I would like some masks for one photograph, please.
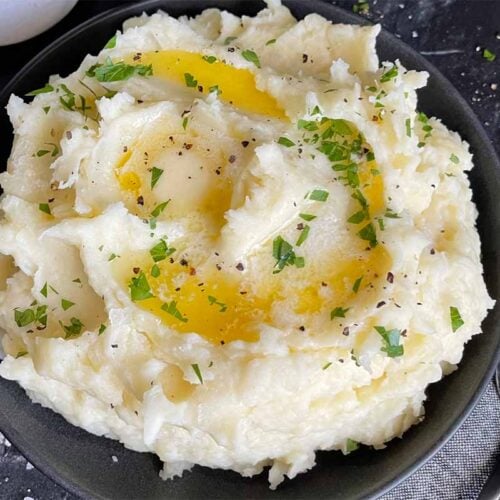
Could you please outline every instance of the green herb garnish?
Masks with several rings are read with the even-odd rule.
[[[75,305],[75,303],[66,299],[63,298],[61,301],[61,306],[64,311],[68,310],[70,308]]]
[[[194,77],[194,76],[189,73],[184,73],[184,78],[186,86],[192,88],[196,88],[198,84],[198,82]]]
[[[385,351],[389,357],[398,357],[404,355],[404,347],[400,343],[401,331],[397,329],[393,329],[389,330],[382,326],[374,326],[375,330],[381,335],[384,345],[381,349],[384,353]]]
[[[201,372],[199,367],[198,364],[191,364],[191,366],[193,370],[201,384],[203,384],[203,380]]]
[[[337,317],[341,318],[345,318],[345,314],[347,313],[350,308],[347,308],[337,307],[331,311],[330,315],[330,319],[332,320]]]
[[[52,85],[48,84],[47,83],[44,87],[37,89],[26,94],[24,95],[29,96],[35,96],[40,94],[47,93],[54,91],[54,87]]]
[[[159,204],[155,207],[151,213],[151,216],[155,218],[159,216],[165,209],[171,200],[170,199],[165,202]]]
[[[207,63],[212,64],[217,61],[217,58],[214,56],[209,56],[206,55],[202,56],[202,59],[207,62]]]
[[[152,258],[155,263],[164,260],[173,253],[174,253],[176,249],[168,246],[165,240],[161,239],[154,247],[150,249],[150,254]]]
[[[491,62],[495,61],[497,55],[488,49],[486,47],[483,51],[483,58]]]
[[[78,318],[72,317],[70,320],[70,324],[68,325],[63,325],[61,321],[60,324],[64,330],[66,334],[66,339],[76,336],[80,334],[84,325]]]
[[[250,50],[243,50],[241,54],[244,59],[254,64],[256,67],[261,68],[260,61],[258,56],[254,51]]]
[[[210,305],[218,305],[220,308],[219,312],[225,312],[227,309],[227,305],[217,300],[217,298],[213,296],[209,295],[208,297],[208,301]]]
[[[311,200],[315,201],[324,202],[328,199],[329,195],[329,192],[325,190],[316,189],[311,192],[308,197]]]
[[[152,170],[151,185],[151,189],[153,189],[159,180],[164,171],[162,169],[155,167],[153,167]]]
[[[48,203],[40,203],[39,206],[39,210],[49,215],[51,215],[51,211],[50,207]]]
[[[104,47],[104,49],[110,49],[115,48],[116,44],[117,35],[116,34],[109,40],[108,41]]]
[[[144,300],[153,297],[150,286],[144,273],[142,270],[137,277],[132,277],[130,282],[128,286],[130,290],[131,300],[134,301]]]
[[[450,157],[450,161],[455,164],[458,164],[460,160],[459,159],[457,155],[456,157],[456,155],[452,153]]]
[[[177,302],[173,300],[171,302],[163,304],[161,307],[161,309],[174,317],[182,322],[186,323],[188,320],[187,318],[183,316],[181,312],[177,309]]]
[[[398,69],[396,66],[392,66],[390,69],[383,73],[380,79],[380,82],[383,83],[387,82],[397,77],[398,75]]]
[[[454,332],[464,325],[464,322],[457,307],[451,306],[450,307],[450,316],[452,331]]]
[[[361,276],[357,278],[354,283],[352,289],[354,293],[357,293],[359,290],[361,282],[362,282],[363,276]]]
[[[86,75],[95,79],[100,82],[108,82],[123,81],[128,79],[135,75],[144,76],[144,77],[153,75],[152,65],[129,65],[122,61],[114,63],[108,56],[104,64],[96,64],[87,70]]]
[[[299,217],[306,221],[311,221],[317,217],[316,215],[309,214],[303,213],[299,213]]]
[[[277,143],[286,147],[291,147],[295,145],[295,143],[288,138],[284,137],[279,137],[279,138],[277,142],[279,142]]]

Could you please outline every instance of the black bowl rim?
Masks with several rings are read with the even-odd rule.
[[[368,493],[367,498],[378,498],[394,488],[418,470],[436,454],[453,436],[470,414],[486,390],[488,384],[492,378],[498,363],[500,363],[500,335],[496,350],[475,392],[463,410],[449,426],[447,432],[432,446],[402,472],[379,488]],[[7,84],[0,94],[0,104],[7,102],[15,87],[31,70],[31,65],[39,59],[57,50],[60,46],[92,25],[96,24],[119,13],[124,15],[128,10],[135,11],[140,8],[144,11],[164,8],[168,14],[168,0],[144,0],[140,2],[111,8],[79,24],[49,44],[27,63],[22,68]],[[419,63],[419,71],[428,71],[441,87],[445,87],[466,113],[473,124],[481,142],[486,146],[488,155],[492,160],[497,170],[500,170],[500,159],[490,139],[476,115],[465,99],[450,81],[431,63],[417,51],[382,27],[381,32],[397,49],[409,52]],[[86,491],[56,472],[50,463],[38,458],[31,453],[29,444],[14,429],[0,410],[0,430],[21,452],[24,456],[48,477],[70,493],[82,498],[91,498]],[[370,21],[333,4],[327,4],[331,12],[337,12],[347,19],[350,24],[363,25],[373,25]],[[326,0],[303,0],[308,6],[312,6],[311,11],[316,11],[314,5],[327,5]],[[223,7],[224,0],[216,0],[207,3],[216,3]],[[208,7],[200,2],[200,12]],[[287,0],[281,2],[286,6]]]

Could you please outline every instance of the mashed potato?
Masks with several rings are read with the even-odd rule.
[[[466,172],[473,167],[467,144],[437,120],[417,111],[417,90],[426,84],[427,74],[406,70],[399,62],[379,64],[374,44],[380,28],[336,25],[315,14],[299,22],[276,0],[255,17],[239,17],[210,8],[195,18],[174,19],[161,12],[128,20],[97,57],[87,55],[79,69],[64,79],[54,75],[29,104],[12,95],[7,108],[16,135],[2,184],[0,327],[4,328],[1,376],[18,381],[34,401],[53,409],[74,425],[118,440],[133,450],[155,452],[165,464],[162,477],[170,479],[197,464],[252,476],[268,465],[271,487],[314,466],[316,450],[352,451],[362,444],[379,448],[422,419],[426,387],[454,369],[492,304],[483,281],[475,212]]]

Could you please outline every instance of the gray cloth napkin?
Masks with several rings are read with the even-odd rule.
[[[428,462],[419,470],[398,486],[380,498],[380,500],[428,500],[432,499],[447,500],[471,500],[477,498],[495,463],[500,457],[500,398],[492,381],[483,396],[467,420],[443,448]]]

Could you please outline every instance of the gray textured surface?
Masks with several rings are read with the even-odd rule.
[[[370,10],[369,17],[422,53],[447,76],[467,100],[479,117],[491,139],[500,151],[500,88],[496,89],[495,84],[500,84],[500,39],[496,36],[500,29],[500,0],[369,0]],[[437,499],[442,500],[475,499],[500,453],[500,399],[491,383],[479,404],[461,428],[437,455],[417,472],[382,498],[386,500],[418,500]],[[74,498],[28,463],[14,447],[0,438],[0,499],[15,499],[58,500]],[[15,58],[8,58],[11,48],[0,48],[0,58],[6,63],[0,76],[0,83],[4,83],[41,47],[46,45],[66,30],[93,15],[124,2],[113,0],[80,0],[79,5],[62,23],[38,39],[34,48],[29,43],[16,46]],[[497,53],[497,60],[492,63],[483,60],[479,48],[487,47]],[[332,3],[350,10],[355,0],[337,0]]]

